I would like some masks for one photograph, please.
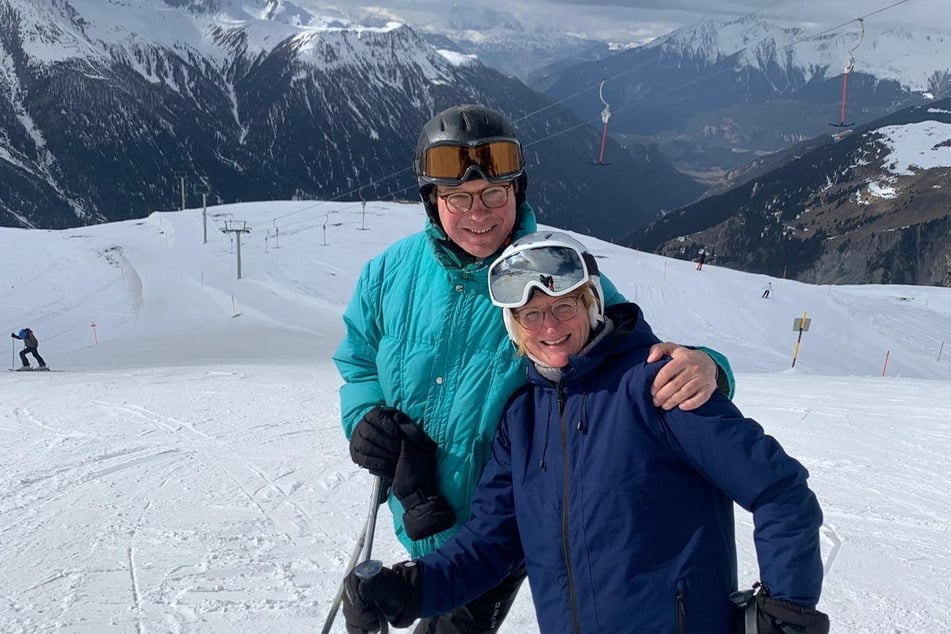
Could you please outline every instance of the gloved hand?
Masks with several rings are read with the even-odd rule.
[[[413,561],[396,564],[392,569],[384,567],[379,573],[369,579],[361,580],[352,570],[346,578],[343,599],[343,610],[348,634],[365,634],[380,631],[382,617],[396,627],[405,628],[416,620],[420,609],[422,589],[422,571]]]
[[[826,614],[817,610],[803,607],[787,601],[770,597],[764,592],[759,592],[755,598],[758,610],[757,619],[758,634],[828,634],[830,627],[829,619]]]
[[[388,479],[393,478],[400,453],[403,437],[399,426],[404,423],[412,425],[412,421],[402,412],[394,408],[382,406],[375,406],[356,425],[351,435],[349,448],[352,460],[359,466],[366,469],[372,474]]]
[[[11,338],[16,338],[14,339],[18,338],[16,334],[14,333],[12,333],[10,334]]]
[[[453,509],[439,492],[438,487],[436,460],[437,445],[421,430],[411,423],[401,425],[403,442],[392,485],[393,492],[404,508],[403,523],[408,536],[415,541],[438,533],[452,527],[455,520]]]

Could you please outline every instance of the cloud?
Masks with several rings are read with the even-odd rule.
[[[866,0],[839,0],[832,4],[824,0],[610,0],[527,0],[517,3],[506,0],[482,0],[478,8],[506,11],[528,26],[565,29],[601,38],[642,42],[680,27],[690,25],[704,19],[727,20],[753,16],[806,27],[817,31],[845,24],[866,15],[866,27],[872,30],[904,27],[931,32],[951,33],[951,7],[948,0],[916,0],[897,5],[898,0],[881,0],[873,5]],[[388,15],[399,18],[412,26],[438,29],[447,23],[452,15],[468,9],[466,3],[441,0],[395,0],[386,3]],[[366,13],[373,6],[359,0],[337,0],[336,9]],[[375,13],[379,16],[381,4],[377,4]],[[312,0],[313,5],[319,5],[321,0]],[[304,6],[307,0],[299,0]]]
[[[842,0],[832,3],[821,0],[803,0],[796,2],[769,0],[540,0],[544,4],[571,6],[587,10],[596,10],[612,7],[635,11],[698,14],[740,17],[754,15],[773,19],[833,25],[865,16],[869,21],[884,26],[900,25],[915,27],[931,31],[951,32],[951,7],[946,0],[918,0],[903,3],[898,0],[883,0],[873,3],[863,0]]]

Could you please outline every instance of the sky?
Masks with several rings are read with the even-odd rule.
[[[374,55],[375,38],[353,36],[349,31],[390,31],[401,24],[489,46],[495,34],[504,50],[513,36],[550,40],[573,36],[604,41],[620,48],[643,44],[674,30],[708,20],[724,22],[746,16],[763,17],[800,30],[786,32],[744,22],[718,28],[714,39],[685,28],[680,45],[702,48],[701,54],[710,56],[745,51],[753,65],[773,46],[785,51],[783,63],[798,65],[807,78],[823,69],[844,67],[852,51],[855,70],[898,81],[909,90],[926,91],[935,73],[946,71],[934,61],[946,59],[951,43],[951,4],[944,0],[882,0],[873,5],[855,0],[828,3],[819,1],[704,3],[686,0],[676,5],[685,9],[655,8],[649,3],[574,3],[534,0],[514,4],[488,0],[475,6],[431,0],[398,0],[383,6],[348,0],[331,4],[320,0],[284,0],[276,12],[265,1],[222,0],[219,14],[198,16],[170,9],[164,0],[132,0],[105,4],[98,0],[72,0],[72,5],[86,21],[82,30],[62,19],[60,5],[20,1],[17,8],[24,21],[24,52],[37,63],[51,63],[77,56],[120,56],[149,81],[170,81],[172,89],[186,91],[173,80],[157,77],[154,65],[144,63],[136,51],[145,41],[163,45],[187,57],[192,49],[226,64],[232,49],[209,35],[221,28],[240,30],[249,49],[266,52],[288,37],[294,37],[303,59],[325,64],[324,45],[339,49],[338,64],[356,63]],[[0,78],[6,78],[15,97],[20,92],[13,61],[0,58]],[[417,61],[423,73],[439,75],[421,50]],[[32,136],[41,137],[27,114],[20,116]],[[451,63],[471,62],[470,58],[444,52]],[[512,29],[485,25],[512,24],[511,16],[519,20]],[[108,48],[105,44],[118,45],[125,53]],[[855,19],[866,15],[864,27]],[[895,30],[902,25],[915,31]]]
[[[351,463],[339,421],[337,393],[340,381],[330,358],[343,334],[341,315],[364,261],[394,241],[421,228],[425,215],[419,204],[274,201],[208,208],[208,244],[203,244],[202,209],[153,213],[149,218],[62,231],[0,229],[0,250],[5,254],[0,289],[0,322],[11,330],[32,327],[52,373],[0,372],[0,630],[13,633],[311,633],[321,627],[367,512],[370,478]],[[692,262],[671,260],[578,236],[598,255],[600,267],[628,297],[638,301],[659,336],[684,343],[709,345],[728,355],[737,374],[737,406],[757,420],[806,466],[825,515],[820,540],[826,576],[820,608],[830,614],[836,632],[940,634],[951,630],[951,596],[944,589],[951,572],[951,349],[951,289],[902,286],[817,286],[723,269],[710,259],[699,272]],[[746,587],[757,579],[749,513],[736,509],[740,584]],[[377,529],[373,554],[391,564],[404,557],[391,532],[390,514],[383,509]],[[524,588],[502,633],[536,631],[529,589]],[[224,221],[247,223],[242,245],[242,280],[237,280],[237,256]],[[792,368],[797,336],[794,319],[811,319]],[[770,299],[759,297],[767,281],[773,284]],[[11,338],[10,365],[20,344]]]
[[[833,2],[814,0],[629,0],[602,1],[525,0],[515,4],[501,0],[485,0],[477,4],[479,10],[493,9],[506,11],[516,16],[526,24],[565,29],[594,37],[641,43],[680,27],[690,25],[704,19],[729,20],[753,15],[821,30],[865,16],[876,27],[899,26],[951,33],[951,5],[945,0],[840,0]],[[372,7],[377,11],[422,26],[447,19],[450,15],[472,9],[473,5],[461,2],[443,2],[439,0],[395,0],[386,3],[385,9],[363,0],[338,0],[331,5],[344,11],[358,7]],[[298,0],[300,6],[331,6],[319,0]]]

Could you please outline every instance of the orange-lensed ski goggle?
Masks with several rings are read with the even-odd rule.
[[[491,140],[475,146],[445,145],[436,145],[426,148],[420,158],[419,173],[421,178],[434,184],[451,186],[460,184],[469,179],[473,170],[489,182],[500,182],[514,179],[523,172],[524,166],[520,144],[511,138],[502,140]]]

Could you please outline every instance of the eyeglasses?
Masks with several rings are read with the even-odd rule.
[[[535,309],[526,309],[511,312],[514,318],[523,328],[530,330],[535,330],[541,327],[544,323],[546,315],[549,313],[557,320],[561,322],[567,321],[573,318],[577,315],[580,303],[583,299],[581,295],[576,295],[560,299],[549,306],[547,310]]]
[[[510,189],[512,185],[508,185],[497,185],[488,187],[475,194],[468,192],[455,192],[450,194],[444,195],[437,194],[437,197],[445,201],[449,211],[457,214],[470,212],[474,199],[477,194],[483,205],[488,208],[499,208],[503,206],[507,203]]]
[[[427,148],[421,154],[417,168],[418,175],[428,182],[438,185],[450,186],[459,185],[470,177],[470,172],[474,171],[487,181],[494,183],[512,180],[521,174],[524,168],[524,162],[519,142],[514,139],[488,139],[477,145],[465,146],[448,144],[434,145]]]
[[[589,281],[589,268],[582,253],[568,246],[555,245],[543,240],[536,243],[527,243],[514,252],[503,255],[489,267],[489,284],[490,298],[495,305],[505,308],[517,308],[525,305],[529,300],[532,289],[536,288],[551,296],[562,296],[578,289]]]

